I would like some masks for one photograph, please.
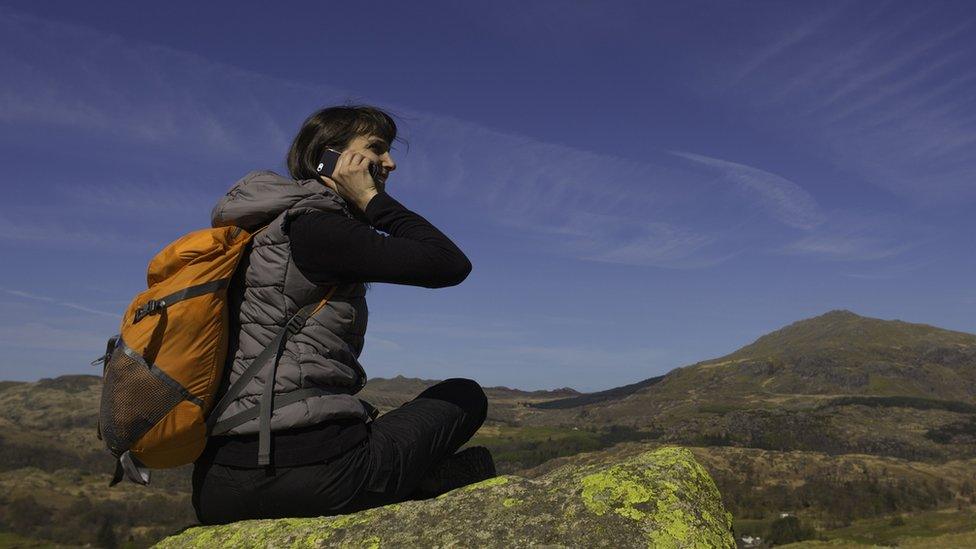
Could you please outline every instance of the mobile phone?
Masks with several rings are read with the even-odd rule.
[[[341,152],[327,147],[323,152],[320,158],[316,168],[317,173],[331,178],[333,174]],[[374,163],[370,162],[368,169],[372,178],[375,180],[379,173],[379,169]]]

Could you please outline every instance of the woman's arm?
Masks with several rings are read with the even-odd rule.
[[[369,225],[337,213],[317,212],[300,215],[291,222],[289,231],[294,262],[305,277],[314,283],[321,285],[355,282],[386,282],[436,288],[458,285],[467,277],[472,267],[469,260],[453,242],[421,216],[409,210],[385,192],[381,192],[370,200],[364,212]],[[391,236],[380,235],[373,228],[386,232]]]

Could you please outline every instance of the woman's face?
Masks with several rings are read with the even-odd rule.
[[[351,140],[345,150],[349,150],[361,153],[368,158],[377,166],[381,168],[376,181],[376,189],[382,193],[385,189],[385,184],[390,172],[396,169],[396,164],[389,152],[390,144],[386,142],[383,138],[373,135],[360,135]]]

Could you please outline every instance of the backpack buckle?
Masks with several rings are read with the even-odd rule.
[[[137,323],[147,316],[159,313],[162,309],[166,307],[166,302],[162,300],[149,300],[146,304],[136,310],[134,318],[134,323]]]
[[[105,354],[91,362],[91,366],[97,366],[101,363],[103,366],[107,366],[115,349],[121,340],[121,335],[117,334],[108,340]]]
[[[290,320],[286,325],[286,329],[290,335],[295,335],[303,328],[305,323],[307,319],[301,315],[297,315]]]

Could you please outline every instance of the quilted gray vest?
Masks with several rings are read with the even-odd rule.
[[[344,200],[316,179],[296,181],[269,171],[254,171],[238,181],[212,210],[213,227],[235,225],[251,232],[268,226],[254,236],[251,253],[243,260],[238,278],[244,285],[243,301],[230,308],[239,315],[239,336],[228,350],[228,369],[226,383],[232,387],[300,309],[310,315],[283,341],[273,382],[273,411],[270,417],[270,431],[310,425],[336,418],[358,417],[366,420],[370,412],[355,395],[365,384],[368,378],[357,359],[363,348],[368,314],[363,283],[338,285],[327,304],[313,313],[311,309],[321,302],[331,288],[315,285],[303,276],[292,260],[288,231],[290,221],[300,214],[318,210],[351,215]],[[272,368],[265,367],[249,380],[242,380],[243,387],[216,420],[246,416],[246,411],[259,407]],[[259,432],[259,418],[255,417],[219,434],[252,434]]]

